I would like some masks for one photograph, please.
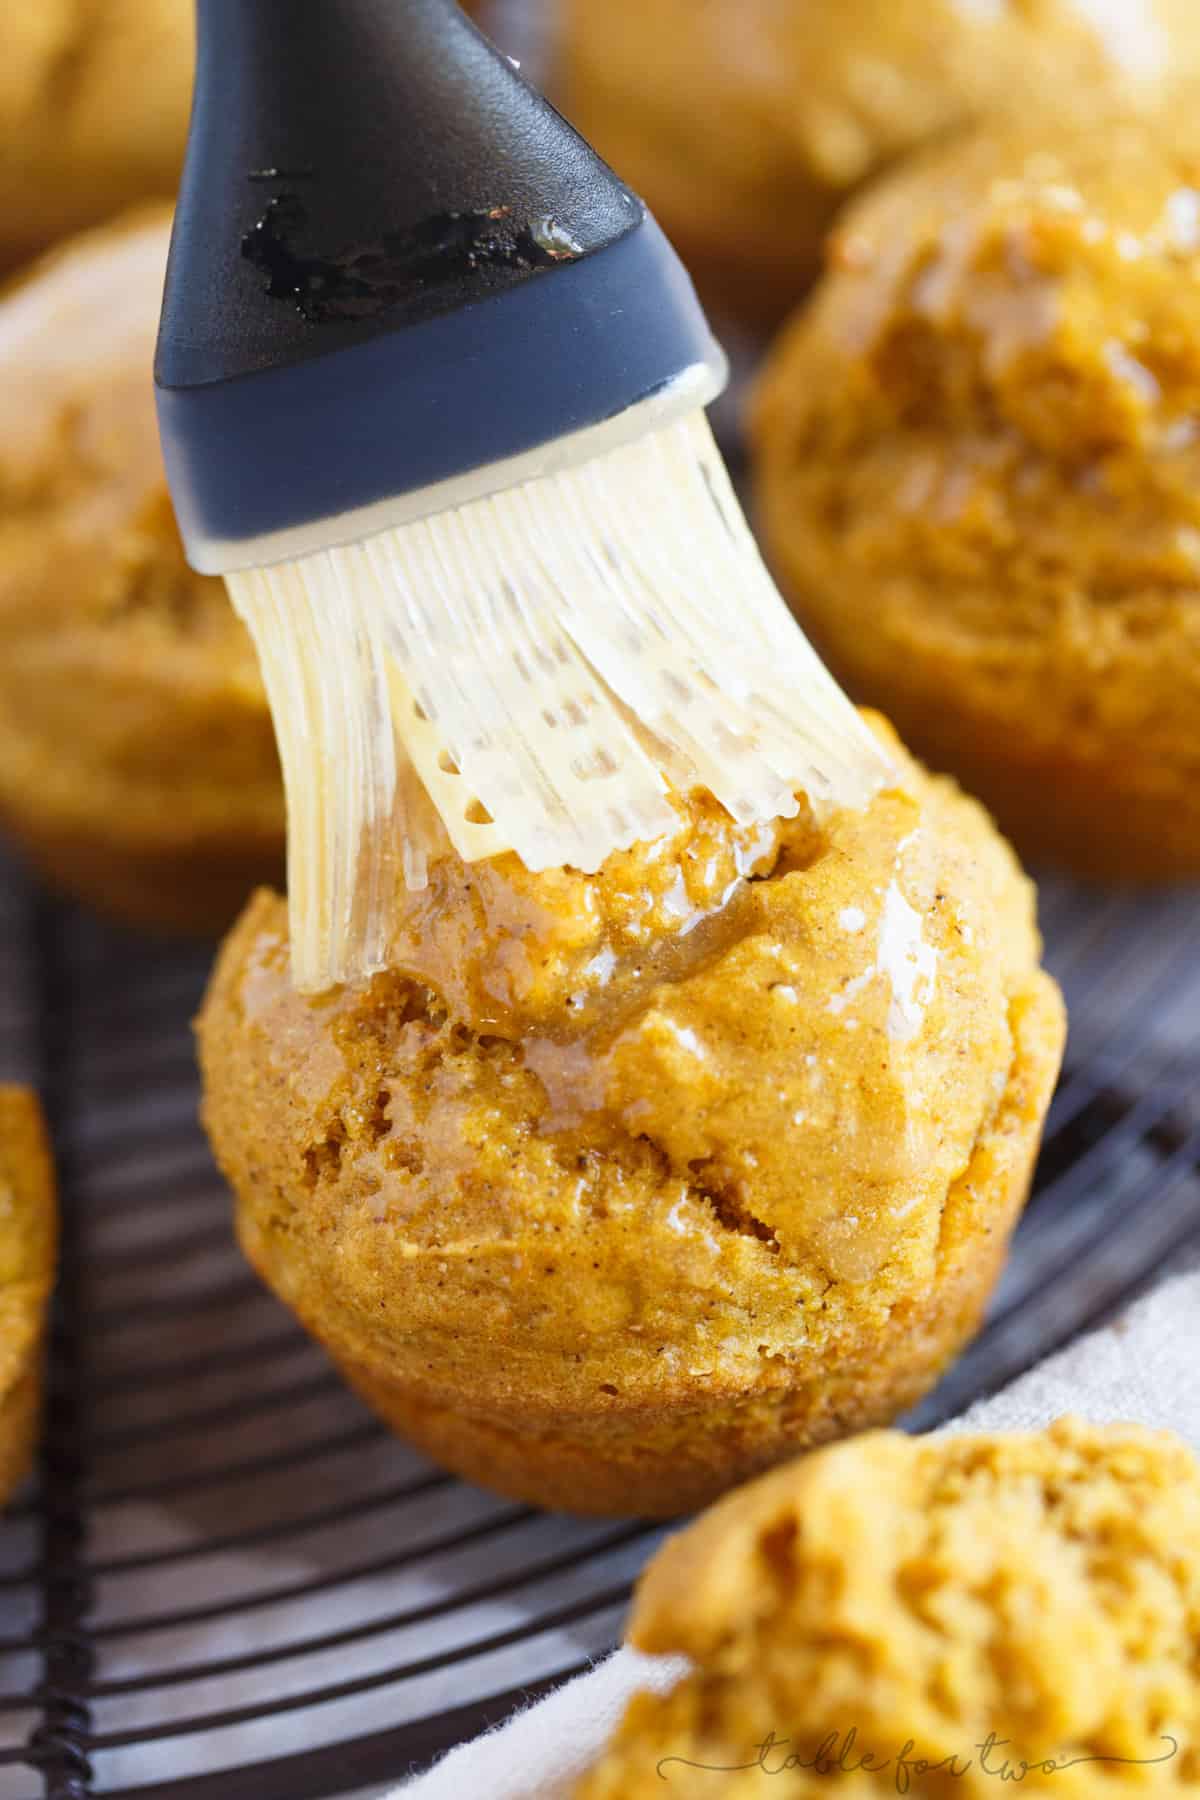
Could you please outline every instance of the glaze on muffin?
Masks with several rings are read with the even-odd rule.
[[[362,987],[306,999],[290,985],[284,901],[260,894],[224,947],[199,1024],[206,1124],[238,1200],[238,1232],[249,1257],[384,1416],[451,1467],[507,1492],[582,1511],[668,1514],[698,1504],[797,1447],[894,1415],[923,1392],[976,1324],[1022,1201],[1063,1042],[1061,1000],[1040,967],[1031,888],[981,812],[948,784],[931,782],[897,752],[905,784],[818,830],[809,814],[748,834],[703,796],[680,803],[677,835],[611,858],[598,875],[528,875],[513,857],[467,866],[448,852],[424,894],[398,895],[393,971]]]
[[[983,797],[1022,848],[1110,878],[1153,878],[1200,873],[1200,145],[1200,134],[1183,114],[1156,126],[1134,120],[1038,136],[989,134],[900,173],[848,213],[831,247],[830,269],[811,307],[785,333],[762,378],[753,430],[758,504],[768,550],[795,609],[850,688],[887,708],[915,749]]]

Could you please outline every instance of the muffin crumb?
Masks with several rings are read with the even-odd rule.
[[[799,1800],[837,1788],[862,1797],[906,1792],[982,1800],[1007,1780],[1034,1794],[1086,1800],[1113,1793],[1192,1793],[1200,1779],[1200,1468],[1192,1451],[1170,1433],[1062,1419],[1042,1432],[912,1438],[881,1432],[810,1455],[733,1494],[663,1547],[638,1586],[629,1636],[639,1650],[688,1656],[692,1668],[668,1693],[636,1695],[606,1749],[574,1790],[575,1800],[632,1800],[677,1790],[733,1800],[773,1774],[772,1791]]]

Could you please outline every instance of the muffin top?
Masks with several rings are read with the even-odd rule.
[[[29,1089],[0,1084],[0,1396],[4,1396],[23,1371],[27,1358],[41,1332],[44,1306],[53,1282],[57,1237],[53,1170],[45,1129],[37,1099]]]
[[[629,1637],[643,1651],[684,1653],[695,1666],[669,1694],[636,1696],[609,1747],[576,1789],[576,1800],[633,1800],[666,1792],[748,1795],[768,1768],[791,1800],[844,1789],[855,1796],[951,1793],[978,1800],[1015,1781],[1022,1791],[1074,1800],[1127,1792],[1194,1792],[1200,1777],[1200,1467],[1190,1449],[1170,1433],[1062,1420],[1041,1433],[917,1437],[881,1432],[814,1454],[732,1493],[659,1552],[639,1587]],[[697,1773],[688,1764],[726,1769],[747,1764],[752,1775]]]
[[[808,812],[747,834],[704,796],[677,802],[678,832],[614,857],[599,874],[529,875],[512,856],[470,866],[443,856],[425,893],[398,895],[394,969],[363,987],[311,999],[291,987],[283,900],[260,894],[225,947],[200,1025],[210,1127],[255,1231],[287,1234],[293,1303],[362,1359],[437,1339],[446,1370],[478,1361],[484,1344],[507,1343],[504,1366],[478,1369],[472,1379],[522,1379],[532,1405],[575,1364],[594,1392],[597,1365],[627,1363],[627,1391],[650,1390],[673,1368],[733,1386],[810,1331],[819,1335],[856,1295],[883,1320],[897,1293],[931,1276],[946,1197],[1005,1104],[1024,1010],[1041,982],[1031,888],[981,812],[948,784],[931,781],[897,751],[904,784],[818,828]]]
[[[956,689],[968,682],[978,709],[1049,742],[1069,730],[1078,757],[1100,757],[1113,733],[1137,733],[1147,756],[1200,758],[1200,434],[1200,131],[1184,111],[1152,121],[1125,117],[1078,128],[991,131],[910,164],[849,209],[829,245],[829,269],[811,307],[785,333],[762,376],[753,428],[768,531],[786,577],[816,628],[882,693],[904,645]],[[1056,705],[1030,704],[1050,692]]]
[[[188,841],[225,827],[232,812],[273,841],[282,833],[282,798],[269,716],[253,648],[218,579],[197,575],[187,566],[168,495],[156,424],[152,363],[170,229],[169,210],[153,206],[62,245],[0,294],[0,628],[6,651],[0,671],[0,733],[4,746],[4,786],[14,813],[35,792],[46,817],[108,820],[121,840],[160,842],[178,832]]]
[[[981,119],[1021,115],[1051,120],[1066,110],[1090,112],[1102,97],[1140,103],[1200,64],[1200,20],[1189,0],[952,0],[656,0],[598,6],[591,0],[570,0],[561,38],[567,106],[577,101],[581,125],[630,161],[623,174],[646,183],[653,203],[690,219],[709,210],[711,232],[726,232],[733,247],[760,215],[772,217],[784,255],[790,238],[804,238],[823,221],[812,216],[813,194],[841,195],[904,153]],[[750,216],[741,219],[730,198],[739,200]]]
[[[191,94],[194,22],[190,0],[36,0],[35,4],[6,6],[0,14],[0,266],[9,265],[72,231],[94,223],[141,199],[173,194],[182,158]]]
[[[170,232],[170,209],[152,206],[84,235],[52,252],[0,293],[0,577],[6,636],[22,628],[20,601],[25,598],[46,630],[60,624],[120,620],[133,628],[186,624],[199,634],[239,635],[220,581],[196,576],[186,567],[170,507],[157,430],[152,365]],[[54,569],[55,580],[35,581],[34,571]]]

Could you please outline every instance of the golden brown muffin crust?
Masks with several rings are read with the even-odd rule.
[[[1111,875],[1150,876],[1200,870],[1200,379],[1200,131],[1182,114],[1160,127],[1132,121],[1038,136],[990,134],[899,174],[847,214],[831,247],[829,272],[812,306],[787,331],[762,377],[754,423],[757,489],[768,549],[796,606],[844,677],[863,695],[887,705],[916,747],[978,790],[1023,845]]]
[[[0,1501],[6,1499],[28,1470],[40,1403],[42,1350],[46,1309],[54,1279],[57,1233],[53,1170],[47,1135],[36,1096],[28,1089],[0,1084]]]
[[[199,1026],[207,1126],[239,1199],[238,1227],[247,1253],[383,1411],[451,1462],[499,1485],[586,1509],[672,1511],[859,1415],[887,1416],[928,1382],[975,1321],[1018,1208],[1063,1038],[1058,993],[1040,972],[1030,890],[977,808],[904,764],[908,784],[819,833],[808,813],[748,835],[704,798],[681,803],[678,835],[612,858],[600,875],[529,876],[512,857],[466,867],[448,855],[426,894],[399,897],[394,972],[314,1001],[291,988],[283,902],[262,894],[225,945]],[[876,1353],[896,1328],[895,1367]]]
[[[15,0],[0,9],[0,266],[10,266],[70,233],[98,222],[139,200],[173,195],[182,158],[191,94],[194,23],[189,0]]]
[[[1200,71],[1200,19],[1191,0],[1107,0],[1103,8],[1083,0],[729,0],[566,0],[559,35],[560,86],[568,114],[656,210],[701,273],[752,318],[768,318],[793,304],[816,264],[821,238],[847,194],[911,151],[979,121],[1017,115],[1036,128],[1074,110],[1086,116],[1104,100],[1150,105],[1170,83]]]
[[[1019,1782],[1018,1791],[1077,1800],[1129,1793],[1200,1792],[1200,1469],[1190,1448],[1170,1433],[1061,1420],[1043,1432],[910,1439],[884,1432],[811,1455],[731,1495],[660,1551],[638,1587],[629,1638],[644,1651],[683,1653],[694,1666],[668,1694],[635,1696],[604,1754],[575,1789],[575,1800],[629,1800],[675,1792],[731,1800],[767,1791],[790,1800],[844,1792],[858,1800],[905,1791],[929,1800],[978,1800]],[[771,1732],[783,1746],[758,1754]]]
[[[170,215],[155,207],[88,235],[50,256],[0,297],[0,631],[0,815],[54,878],[138,922],[220,926],[253,885],[280,866],[283,838],[283,801],[272,728],[252,647],[218,580],[194,574],[186,565],[167,494],[155,419],[151,366]]]

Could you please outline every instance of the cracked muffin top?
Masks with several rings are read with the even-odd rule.
[[[1080,1800],[1121,1793],[1196,1793],[1200,1778],[1200,1467],[1188,1446],[1168,1432],[1061,1420],[1042,1432],[913,1438],[882,1432],[812,1455],[735,1492],[667,1544],[639,1585],[629,1636],[642,1651],[687,1655],[693,1666],[668,1694],[635,1696],[607,1751],[574,1791],[577,1800],[643,1800],[641,1796],[702,1793],[723,1800],[769,1789],[794,1800],[843,1791],[860,1799],[898,1793],[979,1800],[1013,1782],[1024,1792]]]
[[[779,340],[760,383],[753,424],[763,479],[778,489],[780,554],[795,557],[798,582],[850,622],[877,610],[890,634],[902,606],[927,608],[948,644],[975,639],[981,689],[990,679],[997,708],[1024,683],[1060,676],[1082,691],[1099,658],[1137,657],[1142,638],[1187,640],[1180,605],[1200,584],[1200,443],[1200,128],[1176,114],[1153,124],[1127,118],[1084,130],[990,132],[909,166],[848,211],[829,245],[827,279]],[[1079,723],[1094,732],[1130,717],[1161,741],[1193,720],[1198,690],[1145,682],[1142,694],[1097,688]],[[1097,636],[1092,662],[1081,670],[1076,634],[1087,611]],[[1021,722],[1038,734],[1057,730],[1056,708],[1044,707]]]
[[[932,1278],[943,1204],[1006,1100],[1023,1011],[1046,1001],[1031,887],[982,812],[948,783],[930,780],[894,746],[900,785],[818,829],[809,813],[746,833],[706,797],[677,802],[678,832],[610,859],[600,874],[529,875],[512,856],[470,866],[446,854],[424,893],[398,896],[393,969],[362,987],[305,998],[290,985],[284,901],[260,893],[226,943],[199,1026],[208,1122],[243,1208],[242,1230],[288,1244],[285,1296],[329,1338],[364,1358],[438,1341],[438,1367],[549,1396],[573,1370],[594,1388],[598,1365],[621,1363],[623,1393],[653,1390],[669,1370],[733,1384],[797,1339],[799,1305],[812,1302],[803,1330],[834,1330],[847,1309],[882,1320],[896,1295]],[[503,1366],[477,1366],[498,1336],[507,1343]]]
[[[845,214],[830,243],[827,277],[775,346],[759,384],[753,428],[758,511],[770,555],[800,616],[851,689],[888,708],[910,742],[985,798],[1024,846],[1118,874],[1180,874],[1200,867],[1200,730],[1200,129],[1184,110],[1156,118],[990,132],[926,157],[881,184]]]

